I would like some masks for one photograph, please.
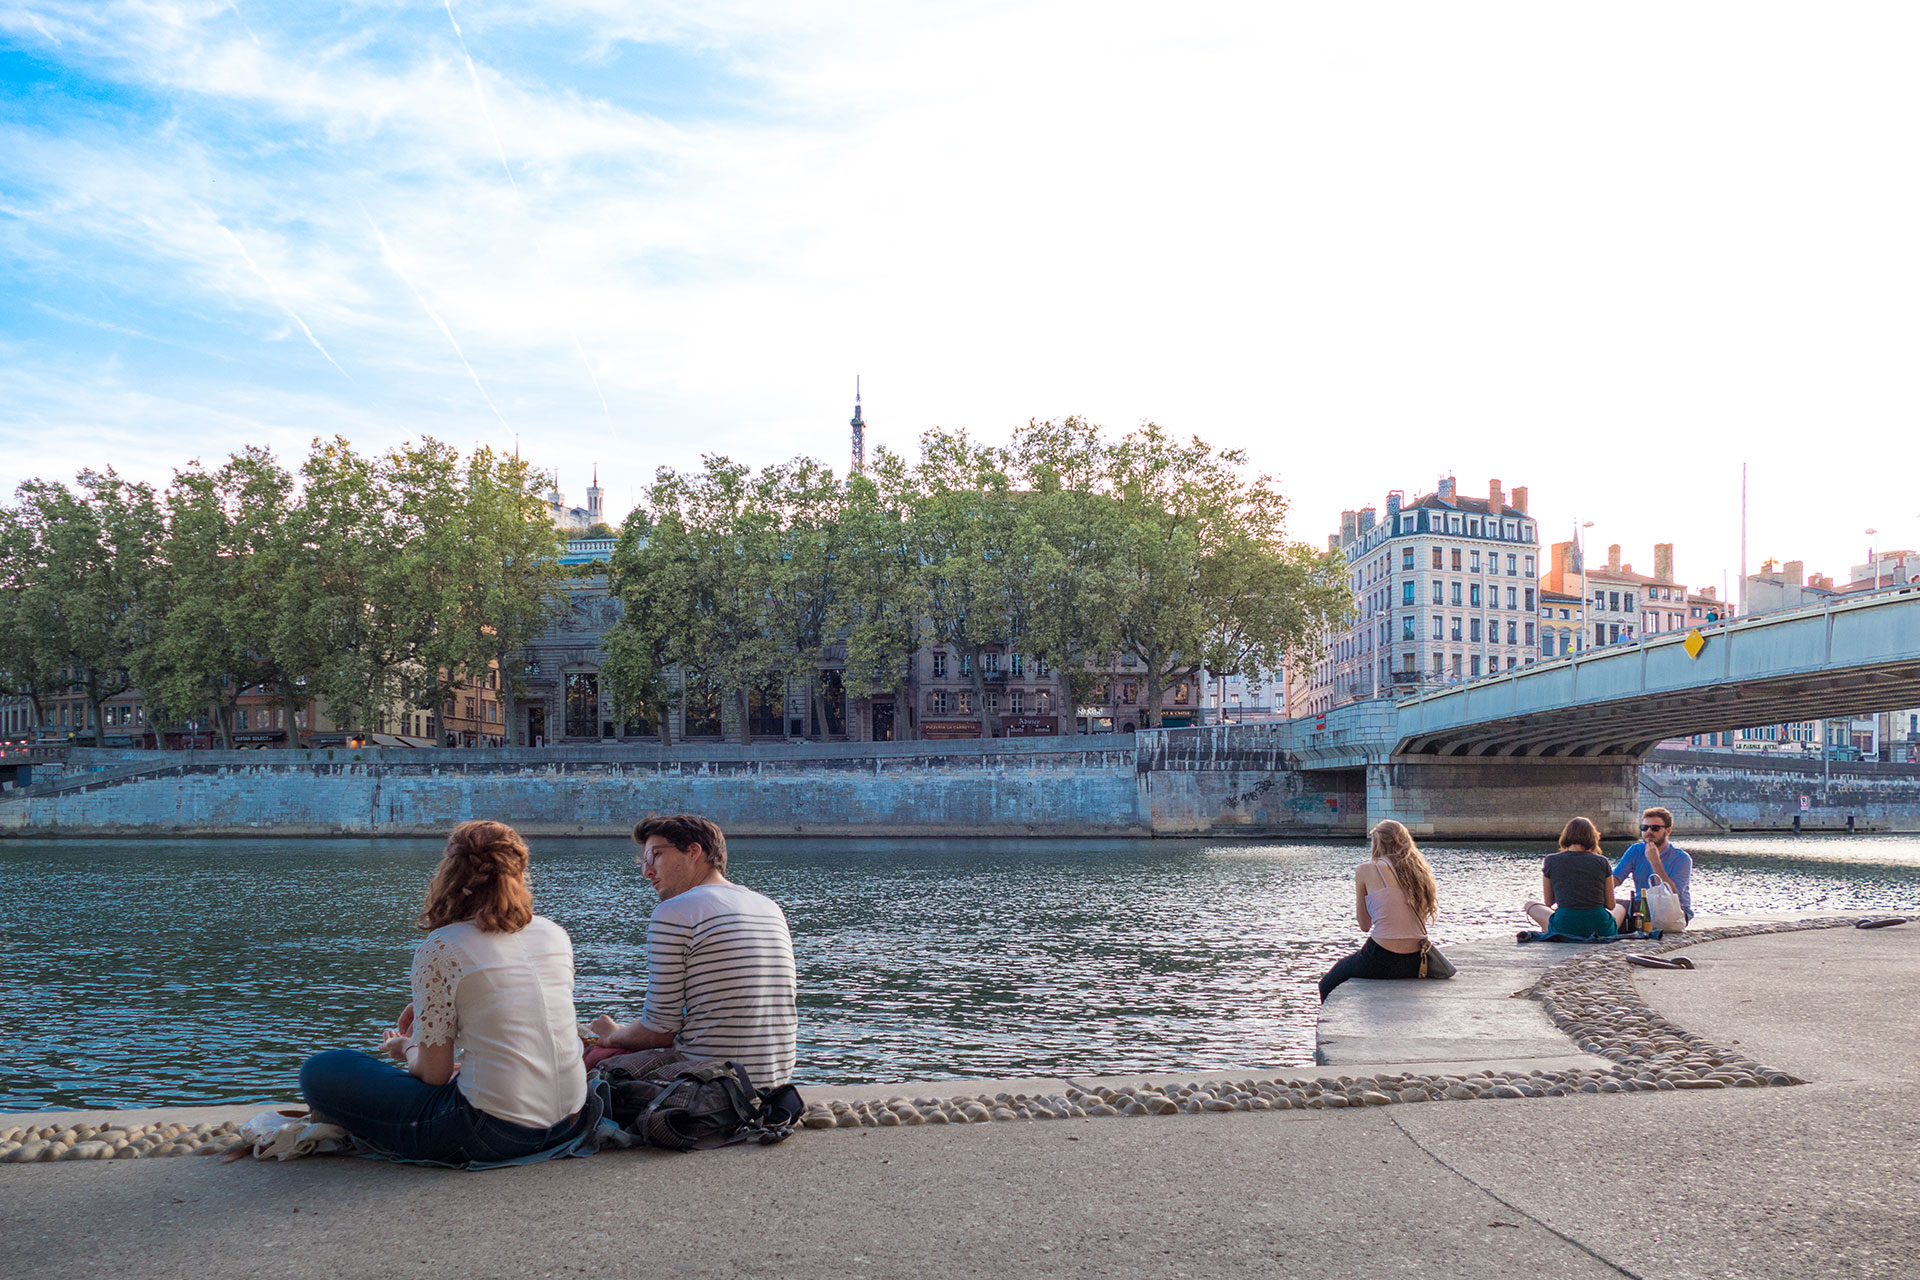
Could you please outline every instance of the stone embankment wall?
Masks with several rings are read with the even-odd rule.
[[[1857,831],[1920,832],[1920,766],[1859,762],[1834,762],[1827,777],[1819,760],[1691,751],[1656,751],[1638,770],[1641,807],[1662,806],[1674,812],[1676,832],[1693,835],[1738,832],[1792,831],[1797,816],[1804,831],[1845,831],[1851,818]],[[1804,811],[1799,803],[1804,795],[1809,805]]]
[[[312,751],[156,752],[74,749],[64,777],[0,795],[0,835],[435,835],[472,816],[497,816],[534,835],[619,834],[650,810],[705,812],[739,835],[1113,836],[1336,833],[1364,827],[1364,780],[1290,770],[1285,752],[1257,742],[1210,750],[1190,739],[1169,749],[1164,733],[1126,737],[864,744],[697,745],[676,748],[592,747],[485,750],[340,749]]]

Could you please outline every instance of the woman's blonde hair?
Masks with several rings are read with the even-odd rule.
[[[1408,829],[1396,820],[1383,820],[1371,830],[1371,857],[1387,863],[1416,918],[1422,921],[1431,921],[1437,914],[1437,884],[1430,865],[1416,846]]]
[[[1582,816],[1576,816],[1567,822],[1559,838],[1559,850],[1579,850],[1597,853],[1601,852],[1601,838],[1596,826],[1592,821]]]
[[[530,851],[514,829],[497,821],[477,820],[460,824],[450,833],[444,855],[427,890],[424,908],[418,920],[419,928],[430,930],[454,923],[470,921],[481,931],[511,933],[522,929],[532,920],[532,894],[525,880]]]

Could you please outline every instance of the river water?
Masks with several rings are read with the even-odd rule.
[[[801,973],[800,1081],[831,1082],[1295,1066],[1311,1062],[1318,974],[1354,945],[1351,881],[1359,844],[1190,841],[741,840],[730,843],[732,877],[777,899],[789,914]],[[406,970],[418,934],[409,924],[441,848],[434,840],[0,841],[0,1110],[189,1104],[293,1097],[299,1061],[320,1047],[369,1046],[408,997]],[[1693,844],[1695,909],[1701,912],[1920,910],[1920,837],[1709,838]],[[575,938],[579,1012],[633,1016],[645,992],[644,924],[654,901],[625,840],[537,840],[533,844],[536,904]],[[1440,944],[1502,935],[1526,925],[1517,903],[1538,892],[1541,846],[1428,847],[1441,887]]]

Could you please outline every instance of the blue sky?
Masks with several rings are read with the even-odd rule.
[[[0,9],[0,486],[103,464],[161,483],[183,462],[259,442],[297,459],[312,436],[339,433],[372,450],[418,435],[513,447],[556,469],[575,500],[595,463],[617,509],[662,465],[691,466],[710,449],[762,464],[806,451],[843,466],[853,376],[864,378],[871,439],[903,449],[934,423],[1000,438],[1029,417],[1081,412],[1118,429],[1145,419],[1244,448],[1292,494],[1294,532],[1320,540],[1341,511],[1456,473],[1465,492],[1525,484],[1550,536],[1579,518],[1645,568],[1655,541],[1676,541],[1682,577],[1716,586],[1737,562],[1739,462],[1752,463],[1751,560],[1774,554],[1842,575],[1869,544],[1920,546],[1915,434],[1916,246],[1914,16],[1908,7],[1417,5],[841,4],[459,3],[29,0]]]

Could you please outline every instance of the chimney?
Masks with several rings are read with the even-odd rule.
[[[1608,570],[1617,573],[1621,570],[1621,546],[1617,544],[1611,544],[1608,549]]]
[[[1709,600],[1717,600],[1717,588],[1709,586],[1700,589],[1697,594]]]
[[[1327,550],[1330,552],[1338,551],[1340,547],[1339,535],[1328,535],[1327,544]]]
[[[1344,546],[1354,540],[1357,535],[1357,512],[1350,510],[1342,511],[1339,539],[1339,545]]]
[[[1444,502],[1451,505],[1455,502],[1456,488],[1455,477],[1448,475],[1438,481],[1437,496]]]
[[[1376,522],[1376,510],[1371,505],[1358,512],[1358,520],[1357,533],[1364,534],[1373,528]]]
[[[1654,577],[1657,582],[1669,584],[1673,583],[1673,543],[1656,543],[1654,549]]]
[[[1401,512],[1405,494],[1399,490],[1394,490],[1387,493],[1386,504],[1387,515],[1390,521]]]
[[[1790,561],[1785,563],[1784,570],[1787,585],[1798,587],[1803,585],[1804,561]]]
[[[1499,479],[1491,479],[1489,483],[1489,510],[1496,518],[1503,513],[1504,505],[1503,485]]]
[[[1528,487],[1520,486],[1513,489],[1510,499],[1510,505],[1522,514],[1527,514]]]

